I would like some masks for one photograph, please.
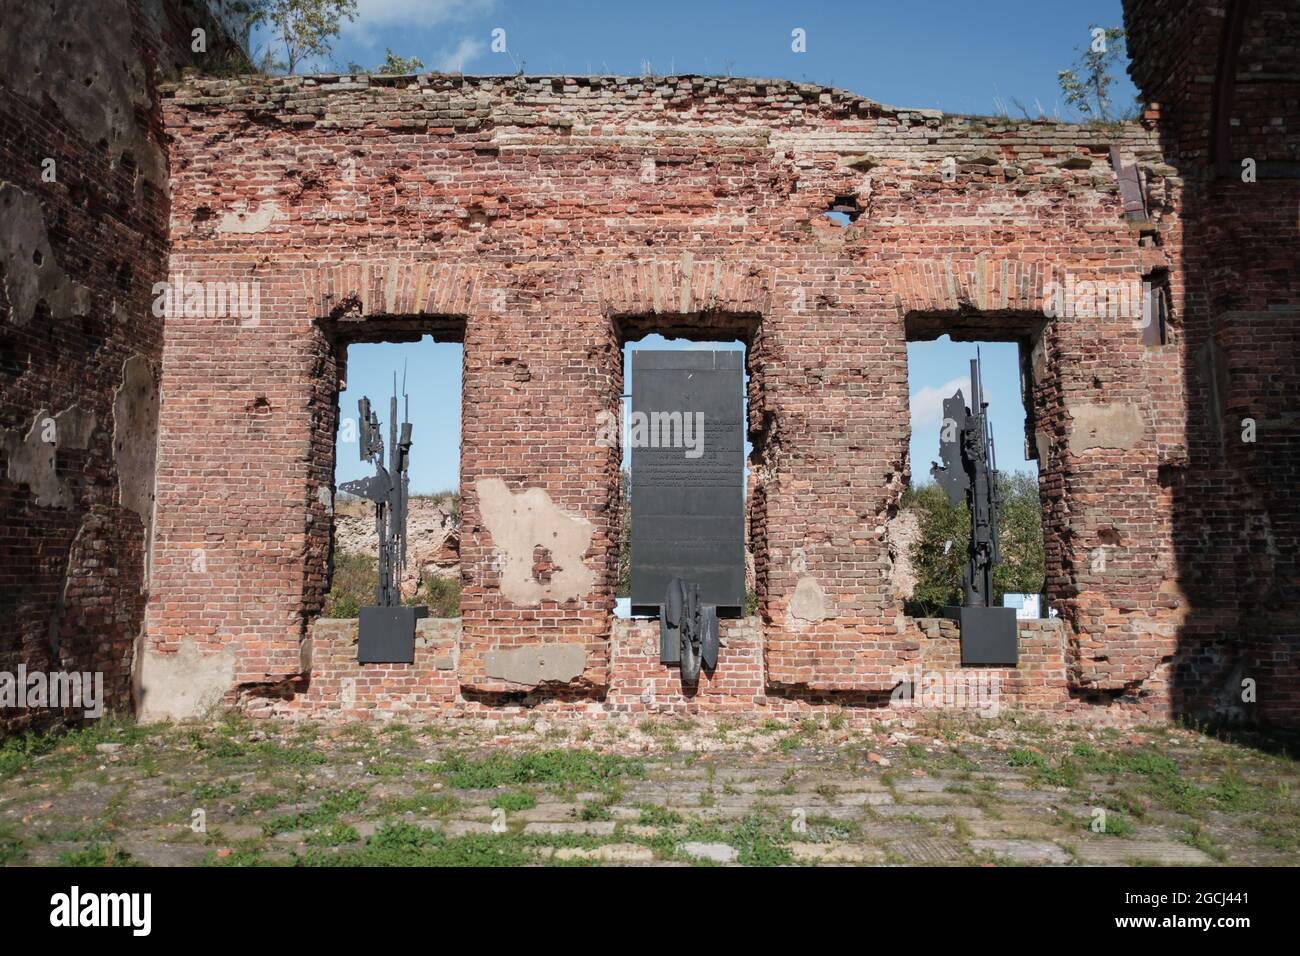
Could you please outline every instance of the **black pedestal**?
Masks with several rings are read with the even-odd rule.
[[[1018,663],[1018,650],[1016,612],[1014,608],[989,607],[949,607],[944,608],[944,616],[958,621],[960,633],[961,665],[1004,666],[1015,667]]]
[[[384,607],[374,606],[360,608],[358,652],[358,663],[403,663],[410,664],[414,662],[415,624],[417,619],[428,617],[428,608],[423,606]]]

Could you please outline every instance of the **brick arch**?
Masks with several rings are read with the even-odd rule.
[[[893,299],[900,317],[913,313],[938,313],[963,311],[1041,313],[1048,284],[1053,281],[1052,263],[1045,259],[1021,259],[984,253],[965,259],[921,259],[908,261],[895,269],[892,278]]]
[[[303,279],[307,308],[312,318],[326,318],[345,308],[361,315],[465,315],[490,309],[492,305],[482,266],[391,259],[359,260],[318,267],[304,272]]]
[[[601,309],[606,315],[659,314],[675,314],[688,315],[711,312],[747,313],[766,314],[769,308],[771,287],[764,273],[757,265],[720,260],[696,259],[687,251],[677,258],[641,260],[609,266],[598,274],[596,282]]]

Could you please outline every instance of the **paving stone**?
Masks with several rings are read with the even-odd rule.
[[[788,847],[795,862],[813,862],[847,864],[866,864],[883,862],[886,858],[883,850],[875,847],[837,843],[824,844],[804,843],[793,843]]]
[[[996,819],[971,819],[967,825],[973,837],[984,839],[1016,838],[1031,839],[1074,838],[1079,830],[1067,828],[1052,821],[1015,816],[1010,818]]]
[[[576,821],[574,822],[534,822],[526,824],[523,829],[524,833],[553,835],[564,834],[576,834],[598,836],[608,836],[614,833],[616,825],[614,821]]]
[[[678,845],[678,851],[694,858],[724,864],[734,862],[738,856],[738,851],[729,845],[721,843],[693,842],[689,842]]]
[[[888,787],[878,778],[868,777],[860,778],[833,778],[824,782],[828,783],[843,792],[858,792],[862,791],[873,792],[888,792]]]
[[[507,811],[507,819],[513,821],[535,822],[564,821],[574,819],[581,810],[581,805],[574,803],[540,803],[536,806],[525,810]]]
[[[449,837],[462,837],[462,836],[493,833],[492,824],[480,821],[458,819],[447,821],[441,825],[441,831]]]
[[[875,842],[922,838],[930,834],[931,830],[928,825],[906,820],[894,820],[878,821],[872,820],[862,824],[861,829],[864,836]]]
[[[1080,862],[1090,865],[1130,865],[1135,862],[1147,862],[1165,865],[1208,865],[1215,861],[1198,848],[1175,842],[1127,839],[1122,837],[1104,836],[1094,838],[1086,836],[1075,845],[1075,853]]]
[[[1048,841],[1036,840],[991,839],[977,839],[970,842],[971,849],[978,854],[987,854],[1019,863],[1063,865],[1071,862],[1071,855],[1056,844]]]
[[[962,848],[955,840],[937,837],[902,840],[890,843],[888,849],[899,854],[905,861],[917,863],[945,863],[962,861],[966,858]]]
[[[893,788],[896,792],[911,793],[941,793],[952,781],[939,777],[927,776],[925,777],[906,777],[896,780]]]
[[[560,860],[572,860],[577,859],[619,863],[637,863],[654,861],[654,853],[650,848],[634,844],[607,844],[594,848],[560,848],[555,851],[554,858]]]
[[[1071,799],[1071,795],[1067,792],[1032,790],[1009,790],[1005,791],[999,790],[996,798],[1002,803],[1026,805],[1030,804],[1055,805]]]
[[[211,850],[203,845],[186,843],[160,842],[151,834],[143,835],[122,835],[116,844],[131,855],[134,860],[143,865],[163,867],[176,866],[195,866],[200,865]]]
[[[263,834],[260,823],[218,823],[217,827],[209,827],[209,830],[220,830],[225,839],[237,843],[241,840],[255,840]]]
[[[979,807],[955,805],[910,804],[894,804],[874,808],[874,812],[881,816],[889,818],[908,817],[931,820],[941,820],[948,817],[955,817],[965,819],[979,819],[985,814]]]
[[[660,834],[662,828],[652,825],[628,824],[623,827],[623,832],[628,835],[644,838],[654,838]]]

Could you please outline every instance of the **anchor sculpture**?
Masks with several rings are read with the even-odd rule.
[[[375,503],[375,525],[378,541],[377,579],[374,606],[360,609],[358,655],[359,663],[414,663],[415,620],[428,616],[428,607],[402,605],[400,583],[406,559],[406,528],[409,494],[409,462],[412,443],[412,426],[409,420],[409,400],[403,381],[402,396],[405,401],[403,421],[398,431],[398,389],[394,373],[394,393],[390,401],[388,466],[384,464],[384,445],[379,420],[366,396],[358,402],[360,427],[359,448],[361,460],[372,463],[377,473],[373,476],[340,485],[342,491]]]
[[[950,505],[955,507],[964,499],[970,513],[970,534],[967,565],[963,573],[963,601],[960,607],[945,607],[944,615],[959,621],[962,664],[1017,666],[1018,655],[1015,609],[993,607],[993,569],[1001,560],[997,528],[1001,506],[996,484],[997,473],[992,432],[983,395],[979,353],[971,363],[971,407],[967,407],[960,389],[944,402],[940,449],[942,464],[934,463],[930,472],[947,495]]]

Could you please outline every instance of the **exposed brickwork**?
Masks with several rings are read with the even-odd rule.
[[[561,718],[594,718],[672,714],[732,714],[747,716],[797,716],[846,707],[863,715],[910,711],[915,708],[898,692],[851,696],[769,693],[764,668],[762,621],[757,617],[722,622],[722,651],[716,672],[703,672],[696,689],[683,688],[677,669],[659,664],[658,623],[645,620],[616,620],[611,631],[611,682],[604,702],[564,699],[540,692],[512,702],[486,702],[461,692],[455,672],[462,632],[458,619],[426,619],[417,623],[416,659],[413,665],[358,665],[356,620],[320,619],[312,625],[310,679],[284,687],[279,695],[261,694],[244,701],[250,712],[261,715],[417,721],[437,716],[508,717],[529,713]],[[979,680],[992,697],[954,705],[978,710],[975,703],[992,701],[996,709],[1067,713],[1088,709],[1071,701],[1065,681],[1064,627],[1060,619],[1019,622],[1020,660],[1018,668],[962,669],[956,623],[941,619],[917,619],[908,631],[917,653],[914,666],[896,668],[893,683],[916,685],[915,709],[952,709],[952,700],[937,703],[924,690],[927,681],[957,679],[972,687]]]
[[[1292,0],[1254,0],[1221,4],[1133,0],[1125,4],[1134,79],[1155,104],[1171,168],[1169,202],[1179,210],[1160,237],[1170,260],[1175,312],[1181,315],[1183,396],[1167,417],[1186,433],[1186,453],[1164,462],[1165,496],[1175,531],[1179,584],[1190,601],[1180,626],[1172,679],[1177,710],[1295,725],[1300,719],[1300,575],[1296,562],[1300,535],[1300,427],[1296,358],[1300,353],[1300,295],[1295,254],[1300,245],[1300,104],[1294,67],[1300,28],[1300,7]],[[1258,181],[1242,182],[1242,160],[1255,160]],[[1244,680],[1256,684],[1257,704],[1242,702]],[[1256,422],[1256,442],[1243,442],[1245,418]]]
[[[235,648],[239,684],[274,684],[297,673],[299,645],[323,587],[335,410],[330,406],[340,337],[455,325],[465,345],[462,453],[464,624],[458,679],[478,700],[533,690],[488,679],[481,666],[486,651],[549,641],[582,642],[587,671],[559,696],[608,696],[616,532],[618,451],[596,445],[598,412],[617,407],[623,342],[648,331],[741,338],[749,344],[751,437],[755,440],[750,526],[763,618],[764,671],[769,691],[791,695],[887,695],[918,652],[890,583],[885,528],[908,478],[906,339],[947,333],[1022,341],[1032,372],[1031,394],[1047,512],[1049,598],[1070,625],[1074,684],[1135,695],[1172,653],[1181,603],[1174,590],[1172,530],[1161,500],[1158,467],[1180,444],[1157,410],[1178,405],[1178,347],[1145,348],[1130,315],[1042,317],[1048,282],[1137,279],[1166,260],[1124,219],[1107,153],[1114,141],[1153,170],[1160,159],[1150,130],[979,121],[884,107],[839,91],[779,82],[677,78],[654,80],[431,78],[190,81],[169,96],[166,121],[173,140],[173,273],[213,280],[257,279],[265,315],[258,325],[193,317],[169,323],[164,391],[171,423],[163,425],[158,493],[168,504],[159,534],[150,634],[160,648],[194,630],[193,603],[205,603],[203,641]],[[515,495],[540,488],[561,518],[589,526],[590,590],[524,607],[504,598],[480,504],[481,483],[497,478]],[[1138,422],[1139,436],[1072,444],[1072,420],[1102,404]],[[788,603],[802,578],[813,578],[830,611],[817,622],[793,618]],[[186,574],[189,551],[205,542],[213,565],[239,575],[237,591]],[[821,213],[846,195],[862,210],[849,228],[834,227]],[[1110,534],[1123,543],[1100,573],[1089,562]],[[241,501],[237,520],[219,518],[224,498]],[[212,594],[230,594],[230,606],[213,611]]]
[[[167,182],[157,85],[180,62],[190,62],[190,29],[205,26],[214,50],[226,42],[203,4],[168,0],[110,0],[93,6],[64,0],[36,5],[2,0],[0,12],[0,401],[0,671],[102,671],[109,708],[130,711],[133,652],[145,609],[146,536],[150,515],[162,320],[151,312],[153,283],[166,275]],[[81,715],[69,707],[64,714],[0,710],[0,731]]]
[[[45,102],[20,82],[0,86],[0,177],[15,211],[34,196],[40,228],[4,271],[49,256],[39,295],[5,292],[1,578],[18,636],[0,646],[0,663],[104,669],[116,702],[124,702],[141,612],[152,461],[123,453],[116,433],[152,434],[150,385],[159,380],[156,501],[138,710],[147,716],[190,713],[205,700],[239,700],[254,711],[494,714],[530,707],[588,712],[883,705],[908,667],[957,667],[947,626],[907,619],[892,586],[887,531],[909,477],[906,341],[943,335],[1021,343],[1030,446],[1040,461],[1049,602],[1061,618],[1022,634],[1023,667],[1001,677],[1019,705],[1062,712],[1211,713],[1284,723],[1300,721],[1296,551],[1300,436],[1296,418],[1297,288],[1297,98],[1288,58],[1300,20],[1289,0],[1126,3],[1134,76],[1152,104],[1140,122],[1112,128],[984,120],[885,107],[843,91],[781,81],[696,78],[457,77],[192,79],[155,95],[156,50],[175,50],[187,33],[183,8],[126,1],[114,26],[124,52],[131,135],[102,147],[70,117],[95,101]],[[751,461],[748,526],[761,618],[729,625],[723,666],[691,698],[655,660],[649,626],[614,621],[620,450],[599,444],[600,414],[618,408],[624,343],[652,331],[747,343]],[[464,343],[461,475],[463,626],[428,622],[415,667],[358,669],[336,624],[316,622],[329,581],[337,396],[349,344],[425,334]],[[1052,283],[1134,283],[1167,278],[1171,305],[1166,343],[1147,345],[1131,314],[1044,313]],[[526,685],[488,676],[488,654],[557,642],[580,647],[586,666],[570,684]],[[257,291],[254,313],[179,308],[161,322],[150,310],[152,284],[164,276],[209,288],[244,282]],[[66,414],[54,475],[42,476],[24,445],[42,409]],[[1141,172],[1149,217],[1126,219],[1109,157],[1112,145]],[[796,589],[817,594],[824,612],[805,620],[791,609]],[[510,548],[523,548],[532,579],[516,580]],[[58,157],[58,183],[40,182],[40,158]],[[856,210],[847,229],[822,216],[832,206]],[[1259,682],[1259,705],[1240,704],[1241,680]],[[1259,182],[1240,181],[1243,153],[1258,161]],[[1243,418],[1256,421],[1258,442],[1241,442]]]

